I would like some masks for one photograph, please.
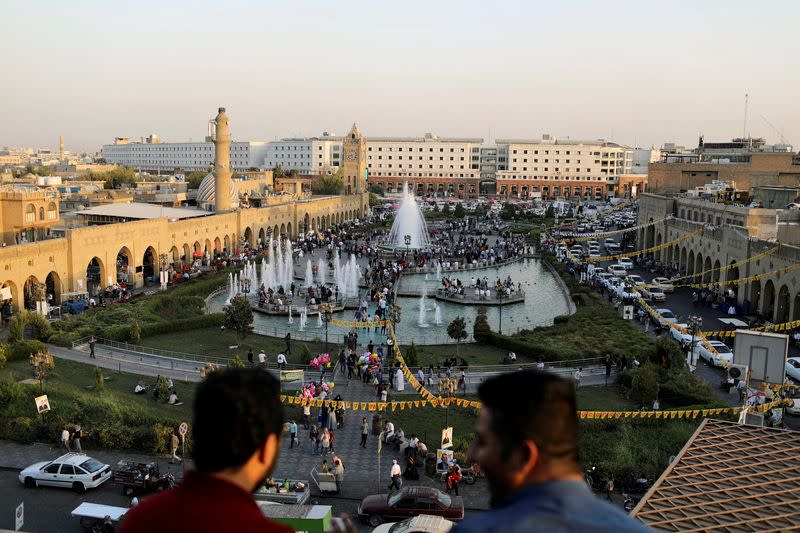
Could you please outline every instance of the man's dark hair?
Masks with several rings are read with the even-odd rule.
[[[501,452],[504,459],[509,457],[513,449],[528,439],[535,442],[543,458],[574,462],[575,466],[580,465],[578,451],[578,425],[574,389],[571,383],[552,374],[534,370],[525,370],[502,374],[486,380],[479,387],[478,393],[483,406],[491,412],[491,429],[501,443]]]
[[[243,465],[257,449],[261,447],[270,434],[280,436],[283,424],[283,410],[279,401],[280,385],[277,379],[263,369],[249,368],[245,369],[228,369],[213,373],[199,386],[194,402],[194,458],[197,469],[207,472],[215,472],[231,467]]]

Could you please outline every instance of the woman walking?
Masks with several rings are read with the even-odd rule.
[[[320,442],[321,446],[321,456],[325,456],[329,453],[330,441],[330,437],[329,430],[325,427],[322,433]]]
[[[316,425],[312,425],[309,435],[310,443],[310,453],[315,454],[319,453],[319,447],[320,437],[318,429]]]

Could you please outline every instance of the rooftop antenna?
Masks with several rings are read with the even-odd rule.
[[[747,138],[747,122],[748,114],[749,94],[745,93],[744,111],[743,132],[742,138],[745,139]]]

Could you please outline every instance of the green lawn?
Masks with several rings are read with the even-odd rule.
[[[104,368],[105,389],[102,393],[94,390],[94,365],[81,363],[56,358],[54,372],[48,377],[45,383],[46,392],[51,399],[51,403],[56,410],[59,398],[66,398],[76,393],[102,396],[124,405],[133,406],[146,410],[156,416],[186,420],[191,419],[191,408],[197,384],[192,382],[174,382],[176,391],[183,405],[173,406],[155,401],[151,394],[137,395],[132,392],[140,379],[150,386],[155,382],[155,378],[115,372]],[[12,375],[17,380],[32,377],[30,365],[27,361],[15,361],[8,364],[0,373],[0,380]],[[38,392],[38,384],[34,390]]]
[[[623,399],[621,388],[616,384],[609,384],[607,387],[602,385],[582,387],[577,390],[576,398],[578,410],[619,411],[636,410],[636,403]]]
[[[464,358],[471,365],[490,365],[501,364],[503,357],[507,354],[508,350],[492,346],[473,343],[475,344],[461,344],[458,351],[459,353],[458,358]],[[418,362],[419,366],[427,367],[430,364],[440,364],[447,358],[456,356],[456,348],[455,344],[445,345],[417,346]],[[407,351],[408,345],[401,345],[404,356]]]

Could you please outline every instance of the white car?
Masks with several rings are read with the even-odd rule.
[[[787,399],[791,399],[793,403],[785,407],[785,413],[791,415],[800,415],[800,389],[795,389],[790,392],[787,388],[786,397]],[[787,369],[788,367],[788,360],[787,362]]]
[[[652,283],[657,285],[666,293],[670,293],[674,292],[674,286],[668,278],[662,277],[658,277],[653,279]]]
[[[617,264],[621,266],[627,270],[628,269],[632,269],[633,267],[633,263],[631,259],[627,258],[622,258],[618,260]]]
[[[674,323],[674,327],[670,327],[670,334],[679,344],[684,345],[690,345],[692,340],[692,334],[684,332],[689,329],[689,325],[685,323]]]
[[[448,533],[456,523],[438,516],[421,514],[398,522],[382,524],[372,530],[372,533]]]
[[[708,362],[708,364],[715,367],[722,366],[732,363],[733,357],[733,353],[731,349],[721,341],[715,340],[710,340],[705,343],[702,342],[698,344],[697,349],[698,356]],[[707,344],[711,346],[717,353],[712,353],[708,348]]]
[[[676,323],[677,319],[676,315],[670,310],[665,308],[654,309],[655,311],[660,316],[659,323],[663,326],[667,325],[667,323]]]
[[[19,480],[28,488],[33,488],[39,486],[49,486],[70,488],[79,493],[91,488],[96,488],[112,477],[112,471],[110,466],[94,459],[82,453],[68,453],[52,461],[38,462],[22,470],[19,475]]]
[[[785,369],[786,375],[795,380],[800,382],[800,357],[788,357],[785,364]]]
[[[620,265],[612,265],[608,267],[608,272],[618,277],[623,278],[627,276],[627,270]]]
[[[666,296],[663,290],[658,286],[651,286],[645,285],[645,286],[637,288],[641,295],[643,299],[650,301],[657,302],[662,302],[666,301]]]
[[[626,277],[626,281],[630,282],[636,285],[642,285],[645,283],[644,279],[640,276],[635,274],[631,274]]]

